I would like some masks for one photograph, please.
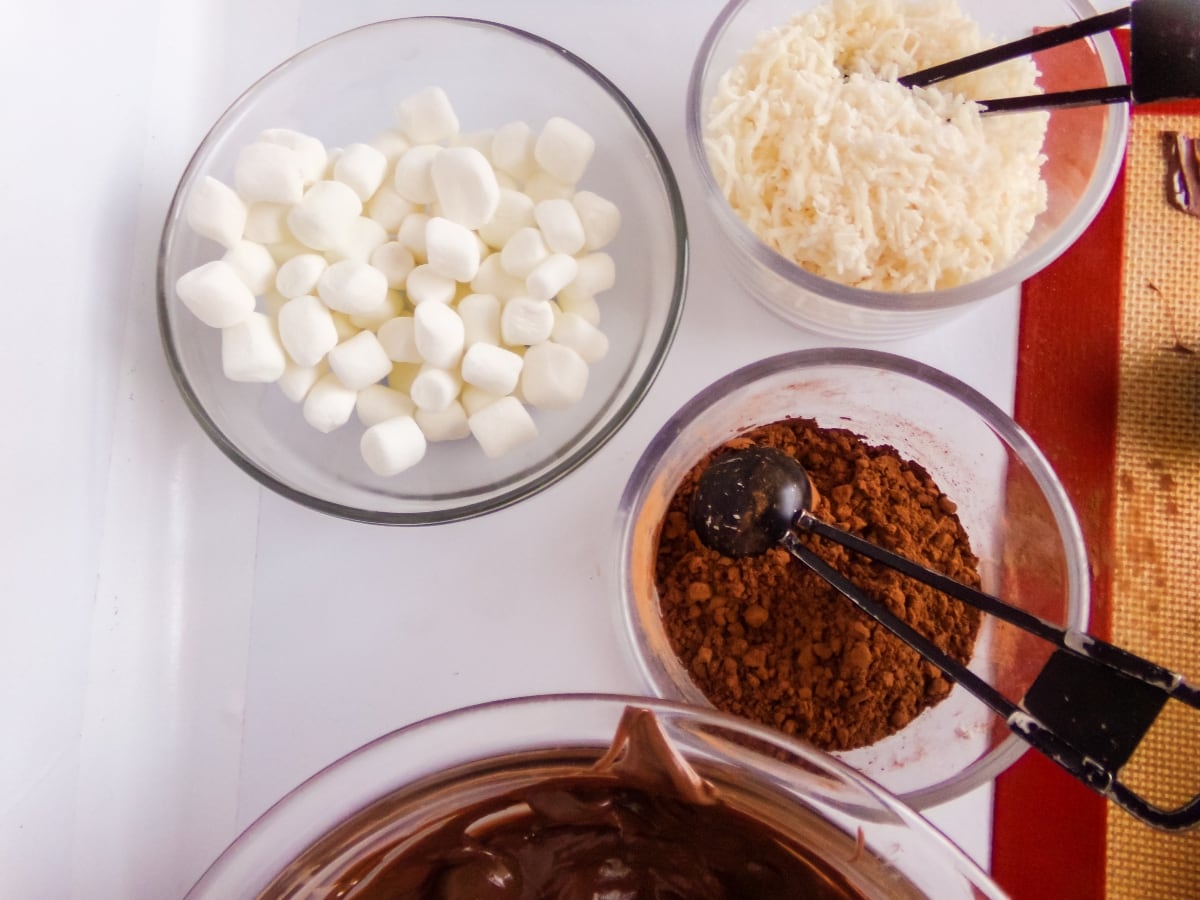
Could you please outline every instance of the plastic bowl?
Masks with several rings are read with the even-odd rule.
[[[1124,159],[1129,113],[1125,105],[1057,110],[1050,115],[1042,174],[1047,185],[1048,205],[1017,255],[1004,267],[975,281],[940,290],[906,293],[866,290],[817,276],[771,249],[745,224],[726,200],[715,177],[704,142],[706,122],[718,82],[763,31],[782,26],[794,16],[821,4],[818,0],[733,0],[717,16],[700,47],[690,78],[687,103],[687,137],[708,204],[719,224],[731,268],[755,298],[783,319],[802,328],[850,340],[875,341],[900,338],[927,331],[981,301],[1015,287],[1050,264],[1082,234],[1106,200]],[[1045,52],[1039,59],[1040,83],[1047,91],[1127,83],[1120,55],[1110,34],[1104,34]],[[1089,3],[1079,0],[1029,0],[1000,4],[984,0],[959,0],[959,7],[980,25],[981,34],[999,43],[1029,35],[1035,28],[1067,24],[1096,13]]]
[[[501,701],[438,716],[380,738],[331,765],[288,794],[236,839],[187,895],[192,900],[295,896],[335,896],[335,888],[357,864],[435,826],[462,807],[523,790],[549,777],[573,774],[597,761],[611,741],[627,706],[652,710],[672,744],[698,772],[717,786],[728,804],[768,823],[817,856],[869,898],[1002,897],[1004,893],[968,858],[929,823],[880,788],[826,754],[733,717],[641,698],[606,695],[559,695]]]
[[[1086,630],[1089,612],[1088,564],[1077,519],[1053,470],[1027,435],[1001,410],[970,387],[928,366],[873,350],[817,349],[781,355],[747,366],[715,382],[687,403],[660,429],[633,470],[619,505],[618,564],[622,596],[620,626],[648,692],[698,705],[711,705],[671,646],[661,618],[654,569],[660,524],[682,478],[709,452],[751,428],[792,417],[813,418],[821,427],[850,429],[871,444],[893,446],[904,457],[921,464],[958,507],[958,515],[978,559],[983,590],[1057,624]],[[837,755],[918,809],[946,801],[994,779],[1028,748],[985,706],[957,684],[947,697],[886,739]],[[985,616],[969,668],[1014,701],[1020,701],[1053,647],[1012,626]]]
[[[158,308],[162,340],[173,376],[197,421],[231,460],[267,487],[314,509],[351,519],[384,524],[413,525],[457,520],[490,512],[536,493],[581,465],[621,427],[649,389],[670,347],[682,309],[687,261],[686,221],[675,178],[657,139],[631,102],[603,75],[570,52],[532,34],[488,21],[431,17],[383,21],[340,34],[299,53],[263,77],[231,105],[205,137],[183,175],[166,219],[158,262]],[[316,136],[328,147],[367,141],[395,126],[399,101],[430,85],[446,90],[465,133],[486,131],[520,119],[537,129],[552,115],[566,116],[595,138],[595,153],[579,185],[615,202],[623,213],[620,232],[605,249],[615,259],[617,286],[601,295],[601,327],[609,338],[608,356],[591,366],[585,398],[568,410],[534,411],[538,438],[499,459],[488,459],[473,439],[431,443],[423,461],[394,477],[375,476],[360,456],[361,427],[356,419],[328,435],[312,429],[276,386],[235,383],[223,377],[219,332],[204,325],[176,297],[174,285],[181,274],[221,253],[220,246],[195,234],[185,221],[184,204],[193,185],[206,174],[231,184],[236,155],[265,128],[288,128]]]

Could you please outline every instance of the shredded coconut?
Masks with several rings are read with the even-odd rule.
[[[720,80],[706,125],[705,146],[719,186],[734,210],[768,246],[817,275],[861,288],[905,292],[940,289],[976,280],[1003,266],[1017,254],[1046,203],[1046,188],[1040,174],[1048,113],[1038,112],[982,117],[974,100],[1039,93],[1037,67],[1025,57],[922,89],[904,88],[896,78],[992,45],[951,0],[832,0],[765,33]]]

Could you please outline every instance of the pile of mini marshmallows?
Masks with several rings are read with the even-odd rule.
[[[269,129],[241,151],[234,166],[234,188],[207,176],[189,194],[185,217],[193,230],[225,247],[225,254],[182,275],[175,285],[180,300],[206,325],[220,329],[223,373],[236,382],[275,382],[314,428],[327,434],[356,416],[365,427],[359,447],[371,470],[386,477],[406,470],[424,458],[428,443],[474,437],[488,458],[497,458],[532,440],[538,431],[528,408],[565,409],[585,393],[590,366],[609,350],[595,297],[615,283],[614,262],[602,249],[620,226],[620,212],[610,200],[576,187],[594,153],[594,139],[567,118],[551,117],[537,133],[521,120],[482,134],[463,135],[449,98],[441,88],[426,88],[399,103],[399,126],[369,142],[327,150],[317,138],[286,129]]]

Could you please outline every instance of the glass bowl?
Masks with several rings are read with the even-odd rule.
[[[1085,630],[1090,612],[1087,561],[1078,522],[1060,483],[1040,451],[1008,415],[970,387],[926,365],[869,349],[817,349],[779,355],[747,366],[720,379],[689,401],[659,430],[636,465],[621,498],[618,519],[618,572],[621,594],[620,628],[649,693],[698,705],[711,705],[672,647],[661,617],[655,577],[655,557],[663,517],[683,477],[711,451],[751,428],[791,417],[812,418],[823,428],[847,428],[873,445],[891,445],[905,458],[922,465],[953,502],[976,555],[982,589],[1058,625]],[[943,802],[990,781],[1018,758],[1027,747],[982,703],[956,684],[947,697],[886,738],[836,755],[919,809]],[[969,668],[1018,703],[1053,647],[1004,622],[985,615]]]
[[[849,340],[876,341],[907,337],[936,327],[978,302],[1016,286],[1049,265],[1081,235],[1104,203],[1122,164],[1129,124],[1126,105],[1055,110],[1051,113],[1043,152],[1047,158],[1041,172],[1047,187],[1047,208],[1037,219],[1025,243],[1008,264],[982,278],[945,289],[908,293],[863,289],[820,277],[771,249],[740,218],[722,193],[705,148],[705,123],[720,79],[766,30],[784,25],[794,16],[820,5],[821,0],[732,0],[718,14],[699,49],[690,78],[686,108],[688,144],[701,176],[704,195],[719,225],[730,266],[752,295],[784,320],[810,330]],[[1126,83],[1121,56],[1108,33],[1048,51],[1039,56],[1040,84],[1047,92]],[[984,0],[958,0],[959,9],[979,24],[982,35],[999,43],[1025,36],[1040,27],[1068,24],[1096,12],[1085,0],[1029,0],[1000,4]]]
[[[249,898],[338,896],[364,861],[436,826],[449,815],[487,800],[520,792],[548,778],[574,774],[598,761],[608,747],[628,706],[652,711],[670,743],[698,773],[716,785],[728,805],[757,818],[819,858],[866,897],[1000,897],[1004,895],[970,859],[931,825],[886,792],[826,754],[736,718],[670,703],[611,695],[558,695],[500,701],[440,715],[387,735],[351,753],[296,788],[256,821],[220,856],[188,894],[189,900]]]
[[[673,340],[683,304],[687,259],[686,222],[677,183],[660,144],[636,108],[604,75],[568,51],[537,36],[496,23],[467,19],[428,17],[383,21],[343,33],[302,51],[263,77],[232,104],[204,139],[185,170],[166,219],[158,261],[158,310],[161,334],[170,369],[190,409],[212,440],[245,472],[286,497],[326,513],[373,523],[412,525],[456,520],[487,513],[534,494],[580,466],[622,426],[650,387]],[[431,443],[422,462],[393,477],[376,476],[360,457],[361,428],[356,419],[327,435],[314,430],[276,386],[235,383],[223,377],[219,332],[203,324],[181,304],[174,290],[179,275],[219,255],[222,248],[188,228],[184,207],[193,186],[207,174],[230,185],[237,154],[265,128],[288,128],[316,136],[328,147],[368,141],[396,126],[399,101],[431,85],[444,89],[467,135],[522,120],[537,130],[550,116],[565,116],[593,135],[595,152],[579,186],[615,202],[623,216],[619,233],[605,249],[615,260],[616,286],[601,295],[601,327],[609,339],[609,354],[591,366],[584,399],[567,410],[532,411],[540,433],[535,440],[497,459],[488,459],[473,439]]]

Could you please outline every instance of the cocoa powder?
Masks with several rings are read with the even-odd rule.
[[[688,509],[697,479],[712,459],[729,449],[772,446],[796,458],[808,471],[819,496],[814,515],[974,587],[979,585],[977,563],[953,504],[918,463],[903,459],[893,447],[869,445],[846,429],[822,429],[811,419],[791,419],[756,428],[727,443],[694,467],[677,490],[660,530],[656,556],[656,581],[661,612],[671,644],[699,688],[717,708],[781,729],[830,751],[866,746],[904,727],[923,710],[945,698],[952,686],[939,671],[779,547],[755,557],[733,560],[705,547],[689,524]],[[800,539],[861,588],[961,662],[969,661],[980,624],[979,611],[813,534]]]

